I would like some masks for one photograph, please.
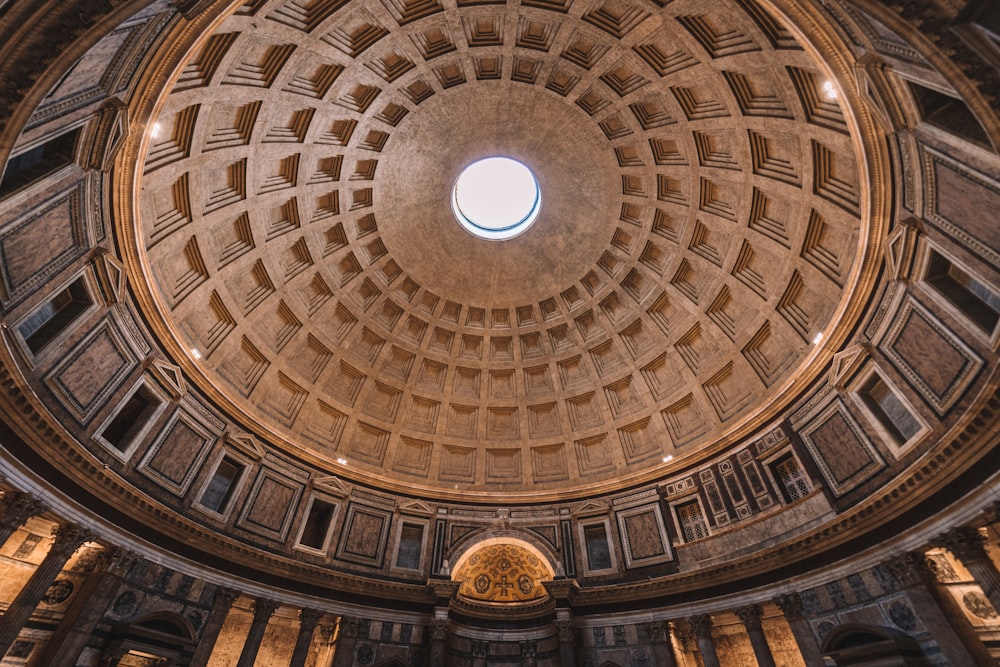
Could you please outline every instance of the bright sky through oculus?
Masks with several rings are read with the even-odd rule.
[[[462,171],[455,183],[452,200],[452,207],[457,219],[468,231],[481,238],[497,240],[511,238],[525,231],[537,218],[541,202],[539,186],[533,174],[525,165],[512,159],[503,157],[491,157],[474,162]]]

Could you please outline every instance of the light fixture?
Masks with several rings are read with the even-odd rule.
[[[837,98],[837,92],[832,81],[827,80],[823,83],[822,87],[824,94],[826,98],[832,100]]]

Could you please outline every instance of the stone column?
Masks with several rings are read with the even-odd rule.
[[[46,509],[44,504],[31,494],[18,491],[7,491],[0,500],[0,547],[4,546],[13,533],[29,519],[43,513]]]
[[[489,647],[489,642],[481,640],[472,640],[471,653],[472,651],[472,667],[486,667]]]
[[[351,667],[357,646],[360,623],[359,619],[348,617],[341,617],[338,626],[336,646],[334,657],[333,667]]]
[[[308,609],[302,609],[300,612],[300,626],[290,663],[290,667],[304,667],[313,638],[316,627],[324,612]]]
[[[223,587],[218,587],[215,592],[213,600],[212,608],[205,622],[201,635],[190,662],[190,667],[206,667],[208,663],[219,635],[233,603],[238,596],[237,591]]]
[[[691,617],[688,619],[697,640],[698,649],[701,655],[704,667],[721,667],[714,644],[711,631],[712,627],[712,620],[710,614],[704,614]]]
[[[0,656],[4,656],[16,639],[21,629],[28,620],[47,590],[75,551],[85,542],[93,539],[94,535],[79,525],[65,523],[55,529],[55,541],[44,559],[12,602],[5,613],[0,619]]]
[[[557,620],[555,623],[559,645],[559,667],[575,667],[576,663],[575,649],[576,641],[576,629],[571,619]]]
[[[938,538],[938,542],[949,550],[967,569],[993,606],[995,610],[1000,611],[1000,573],[986,551],[985,538],[976,528],[960,527],[949,531]]]
[[[982,644],[968,626],[964,628],[955,624],[967,623],[964,614],[947,604],[949,600],[938,589],[935,577],[923,554],[919,552],[903,552],[883,564],[898,581],[901,589],[913,605],[916,612],[939,647],[948,664],[959,665],[975,665],[979,667],[995,667],[996,662],[990,658]]]
[[[738,608],[735,612],[742,622],[747,632],[759,667],[776,667],[774,659],[762,628],[763,609],[757,603]]]
[[[646,624],[646,631],[652,645],[653,661],[657,667],[676,667],[676,659],[673,647],[671,636],[672,629],[669,621],[654,621]]]
[[[96,566],[67,609],[55,632],[43,646],[41,651],[35,659],[36,664],[54,667],[71,667],[75,664],[109,605],[120,588],[125,577],[139,558],[137,554],[113,547],[106,548],[98,555]]]
[[[253,667],[269,620],[280,605],[274,601],[266,599],[257,599],[252,603],[253,619],[236,667]]]
[[[522,667],[537,667],[537,641],[520,641],[520,647],[521,663]]]
[[[572,620],[573,616],[571,600],[578,589],[578,584],[574,578],[558,577],[556,579],[542,582],[543,587],[556,603],[555,618],[554,624],[559,642],[559,667],[575,667],[576,663],[575,647],[576,643],[576,631]]]
[[[818,646],[813,633],[804,615],[801,597],[798,593],[781,594],[773,600],[784,615],[806,667],[825,667],[826,663]]]
[[[444,666],[449,664],[447,643],[449,634],[449,623],[447,619],[436,618],[431,627],[431,637],[429,661],[428,664],[435,666]]]

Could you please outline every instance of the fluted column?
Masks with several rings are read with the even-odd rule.
[[[746,629],[759,667],[776,667],[775,662],[762,628],[763,611],[760,605],[752,604],[740,608],[735,611]]]
[[[277,602],[266,599],[257,599],[252,603],[253,619],[239,659],[236,667],[253,667],[269,620],[279,606]]]
[[[820,649],[805,617],[801,598],[798,593],[781,594],[773,600],[784,615],[806,667],[825,667],[826,663],[822,656]]]
[[[904,552],[883,563],[898,581],[930,634],[934,639],[948,663],[954,665],[976,665],[980,667],[995,667],[996,663],[987,653],[981,642],[969,626],[962,612],[946,605],[953,602],[947,594],[943,594],[938,589],[935,577],[923,554],[919,552]],[[965,622],[966,628],[957,625]]]
[[[212,608],[204,625],[200,638],[190,662],[190,667],[206,667],[213,651],[219,635],[233,603],[238,596],[238,592],[232,589],[218,586],[214,595]]]
[[[522,667],[537,667],[537,641],[520,641],[520,647],[521,663]]]
[[[304,667],[313,638],[316,627],[324,612],[308,609],[302,609],[300,612],[300,625],[298,634],[290,662],[290,667]]]
[[[704,614],[691,617],[688,619],[696,638],[699,651],[701,655],[704,667],[721,667],[719,661],[712,636],[712,620],[710,614]]]
[[[575,667],[576,663],[575,649],[576,641],[576,630],[572,620],[567,619],[565,620],[557,620],[555,623],[559,645],[559,663],[560,667]]]
[[[45,505],[34,496],[28,493],[17,491],[7,491],[0,500],[0,547],[4,546],[11,535],[29,519],[43,513],[46,509]]]
[[[951,530],[939,537],[939,543],[947,548],[966,568],[996,610],[1000,611],[1000,573],[986,551],[985,537],[976,528],[960,527]]]
[[[450,630],[448,619],[435,619],[431,627],[431,639],[429,661],[428,665],[441,666],[448,664],[448,656],[447,643]]]
[[[341,617],[338,626],[338,630],[333,667],[351,667],[356,649],[357,645],[360,623],[359,619],[348,617]]]
[[[16,639],[21,629],[28,620],[49,587],[53,582],[74,552],[85,542],[93,538],[92,534],[81,526],[66,523],[59,526],[55,531],[55,541],[46,556],[0,619],[0,656],[4,656]]]
[[[676,667],[676,659],[671,638],[672,629],[669,621],[654,621],[646,624],[646,631],[652,644],[653,660],[654,664],[660,667]]]
[[[128,573],[140,557],[135,553],[113,547],[100,552],[94,569],[67,609],[54,634],[42,647],[41,651],[35,659],[35,664],[53,667],[73,667]]]
[[[471,652],[472,654],[472,667],[486,667],[489,647],[489,642],[482,640],[472,640]]]

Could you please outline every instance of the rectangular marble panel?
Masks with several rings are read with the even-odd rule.
[[[895,317],[880,348],[914,387],[923,395],[939,414],[943,414],[961,395],[983,365],[982,360],[952,332],[948,329],[924,307],[913,299],[908,299],[901,307]]]
[[[104,404],[138,363],[133,352],[112,320],[106,319],[81,341],[50,374],[47,382],[61,402],[82,422],[87,422]]]
[[[182,410],[178,410],[170,419],[140,465],[140,470],[150,478],[178,495],[184,494],[208,451],[208,445],[216,438],[206,427],[198,423],[195,417]]]
[[[616,512],[619,529],[624,547],[626,567],[631,568],[673,560],[668,537],[659,505],[654,503]]]
[[[265,468],[260,471],[248,497],[246,504],[237,525],[258,534],[281,541],[285,539],[298,502],[304,490],[304,485],[280,476],[275,472]]]
[[[84,200],[84,187],[81,183],[72,189],[58,194],[0,232],[0,264],[4,301],[8,303],[19,300],[63,268],[82,253],[86,244],[86,226]]]
[[[337,550],[337,559],[375,567],[381,567],[385,552],[392,512],[352,502],[349,506]]]
[[[859,484],[884,467],[884,462],[861,427],[840,400],[836,399],[827,407],[803,425],[800,434],[804,443],[835,494],[842,495]]]

